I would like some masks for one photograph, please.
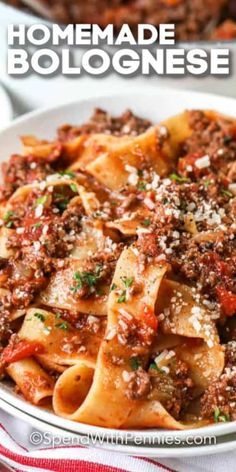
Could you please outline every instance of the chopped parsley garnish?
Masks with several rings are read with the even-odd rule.
[[[225,136],[224,136],[223,140],[224,144],[227,144],[231,142],[233,138],[231,137],[233,136],[227,135]]]
[[[59,171],[59,175],[63,176],[67,175],[66,176],[72,177],[71,178],[75,177],[75,173],[74,173],[70,171],[64,170],[66,171]]]
[[[134,281],[134,278],[132,277],[122,277],[122,280],[126,288],[130,288],[132,285]]]
[[[7,228],[11,228],[13,224],[13,221],[11,221],[11,218],[15,216],[15,213],[14,212],[9,210],[10,211],[7,211],[5,215],[4,214],[3,219]]]
[[[163,370],[157,366],[158,365],[154,362],[152,362],[149,367],[149,369],[152,369],[157,371],[161,373],[163,373]]]
[[[37,224],[36,222],[33,226],[35,229],[36,227],[36,229],[41,227],[42,225],[43,224],[39,222]]]
[[[165,197],[162,199],[162,202],[165,206],[167,204],[169,200],[167,199],[169,198]]]
[[[97,283],[100,278],[102,269],[102,265],[99,263],[96,267],[94,272],[85,272],[87,271],[81,272],[76,272],[73,277],[77,284],[73,287],[71,287],[71,290],[75,293],[81,289],[82,287],[87,286],[90,288],[94,287]]]
[[[76,184],[73,183],[71,184],[70,185],[71,190],[75,193],[78,193],[78,189]]]
[[[55,325],[56,327],[57,328],[62,330],[66,330],[69,329],[69,326],[67,322],[65,321],[62,322]]]
[[[42,204],[43,206],[47,201],[48,196],[46,195],[39,197],[36,201],[36,205]]]
[[[203,181],[203,184],[206,189],[207,187],[208,189],[209,185],[211,185],[212,181],[208,179],[207,179]]]
[[[138,369],[141,365],[140,359],[137,357],[131,357],[130,360],[130,365],[133,371],[138,370]]]
[[[45,320],[45,315],[41,313],[37,312],[33,314],[35,315],[34,316],[42,322],[46,321]]]
[[[173,181],[174,181],[178,183],[183,183],[190,182],[190,179],[186,177],[179,175],[175,173],[171,173],[173,174],[170,174],[169,178]]]
[[[214,421],[217,422],[225,422],[229,421],[229,419],[228,415],[226,415],[222,414],[219,408],[217,406],[214,411]]]
[[[66,209],[69,202],[69,198],[65,197],[63,194],[59,193],[55,193],[54,195],[55,199],[55,203],[58,209],[62,211],[64,211]]]
[[[61,318],[61,314],[57,312],[56,314],[55,312],[55,317],[56,319],[60,319]]]
[[[151,369],[157,370],[157,366],[155,362],[152,362],[149,367]]]
[[[5,215],[3,216],[3,220],[6,221],[7,221],[12,217],[13,217],[15,213],[12,211],[7,211]]]
[[[6,227],[8,228],[12,228],[13,224],[14,224],[13,221],[9,221],[6,223]]]
[[[147,190],[146,189],[147,183],[143,181],[139,181],[137,185],[138,190],[143,191]]]
[[[146,218],[142,221],[142,225],[146,227],[150,226],[151,222],[150,218]]]
[[[64,201],[58,203],[57,206],[59,209],[59,210],[63,211],[66,210],[68,204],[68,200],[64,200]]]
[[[132,277],[122,277],[121,279],[125,287],[124,291],[123,289],[117,300],[118,303],[121,303],[126,302],[127,298],[127,289],[129,289],[132,285],[134,281],[134,278]]]
[[[117,287],[117,286],[114,282],[111,286],[110,291],[112,291],[116,289]]]
[[[234,197],[233,196],[233,195],[229,190],[222,188],[221,190],[221,194],[230,198]]]
[[[126,301],[126,290],[123,290],[121,294],[118,298],[117,301],[118,303],[122,303]]]

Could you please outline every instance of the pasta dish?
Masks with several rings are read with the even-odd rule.
[[[236,419],[236,248],[235,244],[236,222],[236,120],[212,111],[186,111],[159,124],[153,124],[127,111],[117,118],[98,108],[88,122],[79,126],[63,125],[53,141],[47,141],[31,136],[22,136],[23,153],[13,155],[3,165],[3,183],[0,189],[1,204],[0,209],[0,366],[1,382],[13,382],[17,392],[34,405],[53,409],[55,414],[74,421],[109,428],[152,428],[187,429]]]
[[[176,30],[176,38],[179,40],[200,40],[204,39],[211,40],[230,40],[236,37],[236,13],[235,0],[100,0],[99,2],[95,0],[87,0],[86,3],[79,0],[4,0],[12,5],[22,8],[29,7],[41,16],[45,16],[52,21],[56,21],[63,24],[74,23],[97,24],[104,28],[109,24],[113,24],[118,30],[123,24],[127,23],[135,30],[138,24],[143,23],[151,24],[157,26],[163,23],[175,24]]]

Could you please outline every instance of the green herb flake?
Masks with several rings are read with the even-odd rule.
[[[123,290],[121,294],[118,298],[117,301],[118,303],[122,303],[126,302],[126,290]]]
[[[40,205],[40,204],[44,205],[47,201],[47,197],[48,199],[47,195],[46,195],[39,197],[36,201],[36,205]]]
[[[152,362],[149,367],[149,369],[157,370],[157,366],[155,362]]]
[[[64,321],[64,322],[59,323],[55,325],[56,327],[57,328],[63,330],[68,330],[69,328],[69,327],[68,323]]]
[[[212,181],[208,179],[207,179],[203,181],[203,184],[205,188],[207,188],[211,185]]]
[[[233,139],[231,135],[228,135],[224,136],[223,140],[224,144],[229,144],[232,140]]]
[[[165,206],[168,202],[169,201],[167,197],[163,197],[162,202]]]
[[[130,360],[130,366],[133,371],[139,370],[138,369],[141,365],[140,359],[137,357],[131,357]]]
[[[121,279],[126,289],[123,290],[117,300],[118,303],[123,303],[127,301],[127,289],[129,289],[132,285],[134,281],[134,278],[132,277],[121,277]]]
[[[126,288],[130,288],[132,285],[134,281],[134,278],[132,277],[122,277],[122,281],[124,284]]]
[[[71,184],[70,185],[71,190],[75,193],[78,193],[78,189],[76,184],[73,183]]]
[[[45,320],[45,315],[41,313],[37,312],[35,314],[34,312],[34,317],[35,317],[42,322],[46,321]]]
[[[14,223],[13,221],[10,221],[6,223],[6,227],[8,228],[12,228],[12,227]]]
[[[217,406],[214,411],[214,420],[216,423],[221,422],[225,422],[229,421],[229,419],[228,415],[226,415],[222,414],[219,408]]]
[[[149,367],[149,369],[152,369],[157,371],[161,373],[163,373],[163,370],[157,366],[158,365],[154,362],[152,362]]]
[[[12,211],[7,211],[3,217],[3,220],[6,221],[7,221],[15,215],[16,214]]]
[[[185,183],[190,182],[190,179],[186,177],[179,175],[175,173],[171,173],[173,174],[170,174],[169,178],[173,181],[174,181],[178,183]]]
[[[70,171],[66,170],[64,171],[59,171],[59,175],[64,176],[68,176],[72,178],[76,177],[75,176],[75,173],[74,173]]]
[[[41,227],[42,225],[42,223],[38,222],[39,223],[36,223],[32,226],[37,229]]]
[[[65,197],[65,195],[61,193],[54,193],[55,203],[58,209],[62,211],[66,210],[67,206],[69,202],[69,198]]]
[[[151,224],[151,222],[150,218],[146,218],[142,221],[142,225],[146,227],[150,226]]]
[[[12,227],[14,223],[14,222],[10,220],[15,216],[15,212],[8,210],[10,211],[7,211],[5,215],[4,214],[3,219],[7,228],[11,228]]]
[[[114,282],[111,286],[110,291],[114,291],[117,287],[117,286]]]
[[[221,190],[221,194],[230,198],[234,197],[233,196],[233,195],[229,190],[222,188]]]
[[[137,185],[138,190],[141,191],[145,191],[146,189],[147,183],[143,181],[139,181]]]
[[[86,285],[90,288],[94,287],[97,283],[100,278],[102,269],[102,265],[101,264],[97,264],[97,265],[94,272],[76,272],[73,277],[76,282],[76,286],[75,287],[71,287],[71,290],[75,293],[79,290],[84,286]]]

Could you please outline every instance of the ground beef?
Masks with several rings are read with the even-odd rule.
[[[10,336],[12,332],[10,325],[10,312],[7,310],[2,306],[0,306],[0,348],[2,342],[7,340]]]
[[[130,374],[130,379],[127,386],[126,391],[126,395],[129,399],[133,400],[142,399],[146,397],[150,391],[151,387],[150,377],[148,373],[140,367],[137,371]]]
[[[201,399],[201,413],[204,418],[216,419],[214,421],[236,420],[236,342],[232,341],[225,345],[225,368],[220,378],[209,386]]]
[[[176,27],[176,37],[180,40],[196,40],[205,38],[222,39],[230,39],[235,36],[235,29],[232,25],[224,24],[218,28],[224,20],[230,18],[232,22],[236,18],[235,5],[234,0],[189,0],[101,0],[98,4],[98,0],[89,0],[85,3],[80,0],[45,0],[44,4],[48,5],[51,11],[53,18],[60,23],[96,23],[103,27],[110,23],[114,24],[117,31],[124,23],[128,23],[134,31],[138,23],[149,23],[157,26],[162,23],[175,23]],[[5,0],[14,6],[24,7],[24,4],[19,0]]]
[[[100,133],[111,134],[116,136],[131,135],[137,135],[145,132],[147,128],[151,126],[151,122],[147,120],[136,117],[129,109],[125,112],[119,117],[113,117],[108,113],[100,109],[96,109],[88,122],[78,127],[73,127],[69,125],[65,125],[60,128],[58,132],[58,136],[61,141],[68,140],[72,139],[83,134]]]
[[[191,378],[187,364],[181,360],[174,357],[172,362],[169,367],[169,372],[167,375],[161,368],[158,370],[152,369],[150,370],[152,390],[150,397],[160,401],[174,418],[179,419],[183,413],[184,413],[192,399],[192,394],[194,383]]]
[[[12,155],[10,159],[7,163],[3,163],[2,168],[4,185],[0,187],[0,200],[4,200],[9,197],[13,194],[15,190],[21,186],[28,184],[32,184],[36,180],[44,180],[46,176],[53,172],[51,165],[34,156]]]
[[[223,163],[227,163],[230,161],[235,161],[236,149],[236,125],[227,119],[220,118],[216,120],[213,120],[200,111],[189,111],[189,124],[193,132],[189,138],[184,143],[180,152],[181,156],[188,156],[195,155],[199,157],[208,154],[211,158],[211,163],[214,169],[218,172],[219,164],[222,169]]]

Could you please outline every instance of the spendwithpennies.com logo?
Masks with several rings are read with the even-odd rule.
[[[142,435],[136,434],[135,436],[129,432],[121,434],[117,433],[111,436],[105,433],[103,434],[90,434],[81,436],[79,435],[57,435],[47,432],[33,431],[30,435],[29,440],[30,444],[36,446],[53,447],[83,445],[107,445],[105,444],[114,445],[124,445],[147,446],[179,446],[177,445],[195,446],[216,445],[216,436],[186,436],[184,440],[177,436],[155,435],[156,434]]]

